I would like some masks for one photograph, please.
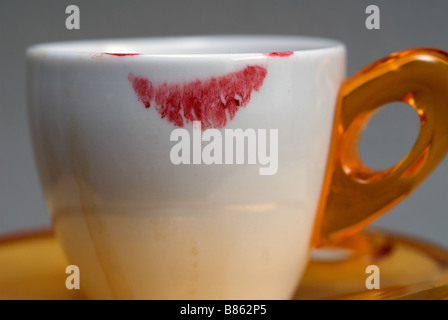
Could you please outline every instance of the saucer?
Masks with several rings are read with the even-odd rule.
[[[314,250],[300,286],[294,295],[294,299],[373,299],[448,299],[448,251],[441,248],[416,239],[382,231],[365,231],[348,238],[335,247]],[[61,248],[50,230],[37,230],[0,238],[0,299],[31,299],[78,300],[84,298],[79,290],[69,290],[64,286],[68,275],[64,272],[68,265]],[[377,265],[379,272],[379,289],[366,289],[366,279],[371,275],[365,271],[368,265]]]

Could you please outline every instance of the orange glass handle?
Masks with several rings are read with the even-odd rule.
[[[437,49],[422,48],[408,50],[393,54],[367,67],[344,83],[340,91],[335,117],[329,157],[322,195],[318,210],[312,241],[314,247],[337,242],[341,238],[356,233],[404,198],[420,184],[435,168],[447,153],[448,147],[448,53]],[[383,105],[395,101],[403,101],[414,107],[420,118],[420,131],[416,143],[408,154],[397,165],[382,171],[375,171],[365,166],[359,156],[357,146],[360,135],[371,116]]]

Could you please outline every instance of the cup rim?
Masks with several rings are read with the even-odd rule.
[[[223,57],[262,56],[285,56],[291,54],[314,54],[318,52],[332,51],[337,48],[345,50],[345,46],[341,41],[327,38],[291,35],[260,35],[240,34],[238,35],[211,35],[189,36],[174,36],[131,38],[121,38],[77,40],[41,43],[30,46],[26,51],[27,57],[43,57],[48,55],[66,57],[89,55],[117,57],[166,57],[170,58],[213,57]]]

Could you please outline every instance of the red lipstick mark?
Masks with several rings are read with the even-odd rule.
[[[95,54],[91,54],[92,59],[93,58],[100,59],[104,57],[104,55],[115,56],[121,57],[128,56],[136,56],[141,54],[139,53],[93,53]]]
[[[264,55],[272,57],[285,57],[289,56],[293,54],[293,51],[285,51],[283,52],[273,52],[263,53]]]
[[[102,53],[108,55],[123,57],[124,56],[132,56],[141,55],[138,53]]]
[[[129,73],[128,78],[139,99],[147,109],[154,105],[159,114],[176,126],[183,127],[186,122],[201,121],[201,126],[203,130],[210,128],[221,128],[225,126],[228,120],[232,120],[239,109],[247,105],[251,97],[252,91],[259,91],[267,74],[266,68],[259,66],[248,66],[242,70],[217,77],[212,77],[204,80],[200,79],[188,82],[154,84],[148,79]]]

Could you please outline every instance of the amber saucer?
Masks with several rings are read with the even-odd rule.
[[[336,247],[321,249],[314,251],[303,280],[294,297],[296,299],[444,299],[448,299],[448,251],[425,242],[396,234],[377,231],[366,231],[347,239]],[[50,230],[40,230],[0,238],[0,299],[84,299],[79,290],[69,290],[64,286],[67,275],[64,270],[68,264],[59,245]],[[366,279],[371,275],[365,272],[368,265],[377,265],[380,273],[379,289],[366,289]]]

